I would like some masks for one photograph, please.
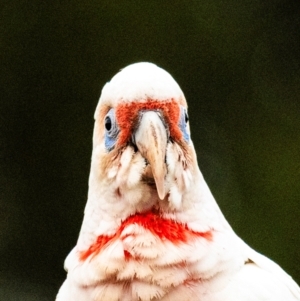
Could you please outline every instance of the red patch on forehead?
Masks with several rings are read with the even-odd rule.
[[[163,240],[167,240],[175,244],[183,243],[187,243],[192,240],[201,237],[207,240],[212,240],[212,231],[202,232],[197,232],[190,229],[188,227],[186,224],[179,223],[173,220],[169,219],[165,219],[156,214],[152,212],[149,212],[145,214],[136,214],[127,218],[126,220],[122,222],[120,226],[117,230],[115,234],[110,236],[102,235],[98,236],[97,240],[90,246],[87,250],[80,253],[80,260],[84,260],[93,254],[95,255],[101,251],[109,243],[121,238],[123,241],[124,237],[121,237],[123,231],[128,225],[136,224],[150,231],[154,235],[158,237]],[[125,252],[124,254],[126,258],[130,255]]]
[[[180,108],[178,102],[173,99],[169,100],[162,101],[149,99],[148,101],[144,102],[126,102],[119,104],[116,108],[116,117],[120,130],[120,135],[118,139],[118,144],[121,145],[127,143],[130,138],[133,131],[135,125],[138,120],[139,111],[146,110],[160,110],[162,113],[166,123],[168,124],[171,138],[172,137],[176,142],[182,138],[182,134],[178,126],[179,119],[180,115]]]

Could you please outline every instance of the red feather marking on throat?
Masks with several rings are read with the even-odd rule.
[[[110,236],[102,235],[98,236],[97,240],[86,250],[79,253],[81,262],[93,254],[96,255],[107,245],[112,242],[120,238],[124,229],[129,225],[136,224],[143,227],[148,230],[152,232],[152,234],[158,237],[162,240],[168,240],[174,244],[185,243],[193,239],[201,237],[208,240],[212,241],[212,231],[202,232],[197,232],[190,229],[188,227],[186,224],[178,223],[176,221],[169,219],[165,219],[156,214],[152,212],[150,212],[143,214],[136,214],[129,217],[121,223],[115,234]],[[124,250],[124,254],[127,259],[128,255]],[[126,239],[123,236],[121,239]]]
[[[144,110],[160,110],[164,116],[165,120],[169,127],[170,132],[170,136],[176,141],[181,140],[182,134],[179,128],[178,123],[180,115],[180,108],[178,102],[174,99],[167,100],[163,101],[150,99],[144,102],[126,102],[119,104],[116,108],[116,118],[118,122],[120,129],[120,135],[118,139],[118,145],[122,145],[128,142],[134,129],[135,124],[138,120],[138,115],[139,111]]]

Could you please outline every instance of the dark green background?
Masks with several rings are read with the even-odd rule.
[[[200,167],[220,206],[236,232],[253,247],[276,261],[300,283],[300,221],[300,117],[300,2],[279,0],[179,1],[129,1],[73,0],[65,1],[9,0],[0,3],[0,224],[0,300],[54,300],[55,295],[65,276],[62,262],[76,242],[86,201],[88,179],[92,146],[93,114],[103,85],[121,68],[133,62],[151,61],[168,70],[180,84],[188,100],[193,139],[197,150]]]

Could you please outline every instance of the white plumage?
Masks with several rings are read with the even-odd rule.
[[[65,265],[68,275],[57,296],[57,301],[111,301],[115,300],[146,301],[154,300],[185,301],[293,301],[300,300],[300,288],[277,264],[254,251],[237,236],[223,216],[199,170],[195,152],[191,139],[187,115],[187,105],[180,87],[166,71],[150,63],[139,63],[128,66],[116,75],[104,86],[95,115],[95,124],[88,198],[83,222],[77,244],[66,259]]]

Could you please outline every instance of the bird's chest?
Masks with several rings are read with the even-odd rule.
[[[210,259],[210,246],[213,242],[212,232],[199,233],[189,230],[186,226],[167,220],[157,220],[151,215],[146,218],[131,220],[121,226],[112,237],[99,236],[96,243],[79,255],[81,263],[78,267],[81,271],[81,277],[84,285],[92,289],[96,300],[174,300],[175,295],[180,295],[182,300],[193,300],[195,289],[204,278],[215,273],[216,261]]]

